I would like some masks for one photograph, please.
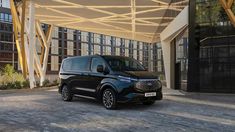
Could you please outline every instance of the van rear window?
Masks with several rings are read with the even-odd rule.
[[[87,57],[81,57],[77,58],[73,58],[64,60],[63,65],[62,67],[64,71],[88,71],[89,69],[89,58]]]
[[[88,71],[89,66],[88,65],[88,58],[86,57],[82,57],[80,58],[76,58],[72,59],[72,69],[71,67],[72,71]]]

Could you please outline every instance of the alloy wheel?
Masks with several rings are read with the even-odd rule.
[[[108,109],[112,108],[114,103],[114,97],[113,93],[109,90],[105,90],[103,94],[103,102],[104,106]]]
[[[67,86],[64,86],[62,90],[62,97],[64,101],[67,101],[69,97],[69,92]]]

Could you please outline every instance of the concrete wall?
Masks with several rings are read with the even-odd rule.
[[[164,64],[166,81],[168,89],[169,88],[174,88],[175,78],[175,73],[174,75],[175,69],[174,71],[175,61],[174,48],[172,42],[172,40],[188,26],[189,11],[189,7],[187,5],[182,12],[168,25],[160,35],[163,53]]]

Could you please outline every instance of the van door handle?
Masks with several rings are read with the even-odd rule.
[[[81,75],[86,75],[87,76],[91,74],[86,73],[81,73]]]

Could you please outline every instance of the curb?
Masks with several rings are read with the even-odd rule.
[[[175,95],[190,96],[219,96],[217,97],[222,96],[233,96],[234,98],[235,94],[233,93],[207,93],[193,92],[189,92],[182,90],[176,90],[167,88],[163,88],[164,90],[162,91],[165,91],[165,95]]]
[[[26,88],[28,89],[16,89],[4,90],[0,90],[0,95],[5,94],[19,93],[32,92],[42,91],[47,90],[56,89],[59,87],[57,86],[52,86],[50,87],[40,87],[32,89]]]

